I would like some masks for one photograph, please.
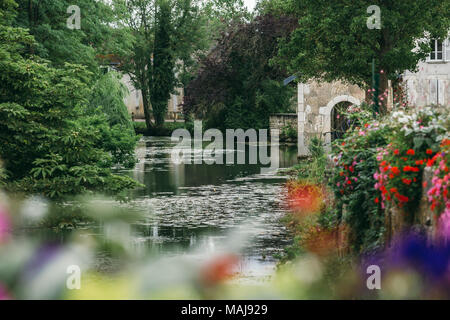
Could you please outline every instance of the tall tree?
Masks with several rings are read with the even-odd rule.
[[[16,5],[14,1],[2,0],[0,7],[0,25],[0,154],[7,174],[6,184],[9,189],[41,194],[54,198],[96,191],[107,193],[116,192],[135,187],[137,183],[130,178],[112,174],[110,167],[113,163],[113,152],[118,149],[106,148],[103,140],[109,128],[108,120],[103,114],[91,115],[88,111],[88,100],[92,92],[91,88],[94,83],[91,73],[82,66],[67,63],[60,67],[51,66],[50,62],[30,53],[30,48],[38,46],[26,29],[12,26]]]
[[[381,71],[380,88],[382,93],[387,86],[388,79],[396,80],[398,74],[408,70],[415,71],[418,63],[430,52],[429,39],[433,37],[445,37],[449,29],[450,0],[417,0],[403,1],[381,0],[372,1],[362,0],[343,0],[339,1],[319,0],[288,0],[278,6],[285,12],[295,15],[299,22],[298,27],[281,47],[278,61],[289,68],[291,72],[299,72],[304,80],[313,79],[329,81],[342,80],[365,87],[370,87],[372,74],[370,64],[374,58],[377,71]],[[381,28],[369,28],[367,22],[372,13],[367,13],[368,7],[375,4],[380,8]]]
[[[14,24],[19,27],[27,28],[36,41],[36,45],[28,47],[29,52],[51,61],[56,66],[61,66],[67,62],[89,66],[89,71],[96,72],[98,67],[95,55],[112,53],[128,41],[125,34],[120,34],[120,29],[111,27],[116,18],[114,8],[105,0],[94,1],[90,0],[79,0],[75,2],[70,0],[17,0],[18,6],[18,14]],[[80,8],[81,20],[80,29],[71,30],[67,26],[67,21],[71,14],[67,12],[68,8],[75,4]]]
[[[159,0],[156,17],[153,64],[153,80],[151,85],[150,96],[152,104],[153,115],[157,126],[162,126],[164,122],[167,111],[169,98],[175,84],[175,64],[174,44],[172,44],[173,38],[173,27],[171,19],[171,9],[169,0]]]
[[[142,91],[144,110],[147,128],[154,126],[152,120],[153,115],[157,125],[161,125],[164,119],[170,94],[179,82],[175,77],[178,65],[180,71],[186,64],[184,62],[189,60],[198,47],[196,43],[199,39],[199,34],[204,31],[199,27],[203,19],[198,19],[201,0],[115,0],[114,3],[117,8],[122,8],[123,12],[121,23],[124,28],[129,28],[134,38],[129,56],[122,57],[124,61],[123,70],[130,74],[135,87]]]
[[[201,62],[201,68],[195,78],[188,86],[184,106],[184,112],[206,120],[206,126],[222,129],[231,128],[269,128],[269,114],[279,112],[288,111],[293,93],[290,87],[282,86],[281,82],[287,75],[286,70],[268,63],[278,53],[278,39],[286,36],[297,26],[294,18],[287,16],[276,16],[268,14],[256,18],[250,22],[236,21],[232,23],[214,48]]]

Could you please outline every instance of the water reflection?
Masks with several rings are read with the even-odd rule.
[[[254,235],[252,242],[244,244],[244,256],[242,270],[248,277],[260,277],[270,273],[274,265],[274,254],[281,251],[287,243],[286,230],[278,219],[286,213],[283,204],[284,190],[281,185],[285,182],[285,177],[260,174],[261,165],[238,165],[174,164],[171,160],[172,147],[176,145],[167,138],[144,137],[137,148],[139,162],[135,169],[127,173],[146,186],[136,192],[132,205],[148,212],[146,219],[135,226],[137,230],[135,245],[149,250],[155,254],[172,255],[184,254],[193,248],[205,252],[215,252],[230,244],[230,231],[242,228]],[[295,147],[287,146],[280,146],[280,167],[289,167],[297,162],[297,151]]]

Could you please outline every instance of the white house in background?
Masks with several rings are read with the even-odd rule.
[[[129,113],[136,119],[143,119],[145,118],[143,106],[143,102],[141,90],[136,89],[133,84],[129,75],[124,73],[122,81],[127,87],[130,93],[123,99],[126,105]],[[168,103],[168,108],[167,119],[180,119],[182,113],[182,109],[181,105],[183,101],[184,95],[184,90],[180,88],[175,89],[176,94],[171,94],[171,97]]]
[[[450,106],[450,38],[443,41],[437,40],[431,40],[432,51],[426,61],[419,63],[418,72],[414,73],[408,71],[403,75],[403,79],[406,84],[409,105],[422,106],[432,104],[438,104]]]

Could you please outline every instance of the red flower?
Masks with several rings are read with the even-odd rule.
[[[399,150],[397,149],[395,149],[394,152],[395,155],[399,155]]]
[[[398,192],[397,188],[391,188],[390,191],[392,193],[398,193]]]
[[[392,173],[396,175],[400,174],[400,171],[398,167],[392,167]]]
[[[406,196],[400,195],[402,194],[397,193],[396,195],[395,193],[395,197],[402,203],[405,203],[409,201],[409,198]]]
[[[429,155],[433,154],[433,153],[432,149],[427,149],[426,153]]]
[[[374,199],[375,204],[376,203],[379,203],[379,198],[378,197]]]
[[[403,180],[402,178],[402,182],[405,184],[409,185],[413,182],[411,181],[413,180],[404,178]]]
[[[343,141],[342,146],[345,146],[347,144],[344,142]]]
[[[416,163],[414,164],[419,165],[423,165],[424,161],[425,160],[418,160],[414,162]]]
[[[385,161],[383,161],[380,165],[380,166],[384,166],[382,167],[386,166],[387,162]]]
[[[413,149],[409,149],[407,152],[407,155],[415,155],[415,151]]]
[[[347,183],[349,185],[353,184],[352,183],[351,180],[348,180]]]

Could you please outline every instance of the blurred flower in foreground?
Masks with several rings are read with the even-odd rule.
[[[201,273],[203,282],[207,285],[212,285],[217,284],[223,281],[228,280],[233,277],[234,271],[240,260],[238,256],[233,254],[228,254],[215,258],[207,263],[203,268]]]
[[[9,238],[9,234],[11,229],[11,221],[7,212],[0,204],[0,244],[4,242]]]
[[[447,241],[447,242],[450,241],[450,203],[449,201],[445,210],[441,215],[439,218],[438,227],[439,235]]]
[[[0,300],[10,300],[11,298],[7,292],[6,288],[1,284],[0,285]]]
[[[436,243],[430,244],[424,236],[413,233],[398,238],[394,243],[393,247],[378,255],[369,259],[364,264],[364,266],[373,265],[378,265],[381,269],[383,277],[382,289],[380,292],[382,298],[393,299],[440,298],[450,298],[450,244],[446,241],[437,241]]]
[[[288,191],[288,200],[290,209],[297,214],[302,215],[306,215],[318,212],[322,204],[323,196],[322,190],[319,186],[312,184],[295,181],[291,181],[287,183]]]

